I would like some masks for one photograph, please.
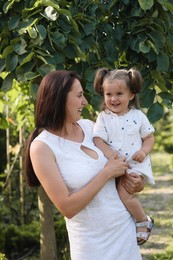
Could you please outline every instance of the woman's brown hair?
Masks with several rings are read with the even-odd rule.
[[[66,119],[66,105],[67,95],[70,91],[75,79],[78,79],[80,82],[80,77],[73,71],[60,70],[58,71],[54,71],[47,74],[42,80],[38,89],[37,97],[36,101],[35,110],[35,129],[30,135],[27,140],[25,148],[24,158],[24,162],[25,174],[27,181],[28,185],[32,187],[41,185],[33,169],[32,164],[30,157],[30,147],[31,143],[36,137],[40,132],[43,129],[61,130],[63,126]]]

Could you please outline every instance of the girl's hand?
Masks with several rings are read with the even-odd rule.
[[[140,163],[142,163],[144,160],[146,156],[146,153],[142,150],[140,150],[136,152],[132,157],[132,159]]]
[[[145,185],[144,180],[144,178],[142,176],[135,173],[126,174],[128,173],[125,174],[125,175],[121,177],[122,179],[122,184],[125,189],[131,194],[142,191],[143,190]]]

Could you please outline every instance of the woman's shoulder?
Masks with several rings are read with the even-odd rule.
[[[50,150],[50,149],[47,143],[41,138],[35,138],[32,142],[30,146],[30,150],[31,154],[36,155],[42,154],[44,150],[45,151]]]
[[[93,129],[94,125],[94,122],[92,120],[86,119],[80,119],[77,123],[81,126],[83,126],[86,130],[86,128],[89,129]]]

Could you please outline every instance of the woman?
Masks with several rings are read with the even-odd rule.
[[[36,105],[35,118],[35,124],[36,128],[30,136],[27,143],[25,158],[25,169],[29,186],[38,186],[41,184],[49,197],[57,208],[65,217],[70,244],[71,260],[91,260],[95,259],[104,260],[113,260],[142,259],[137,245],[135,224],[132,218],[121,201],[115,188],[115,178],[124,175],[124,186],[129,192],[139,191],[143,189],[143,183],[140,177],[136,174],[129,176],[125,175],[128,166],[123,157],[119,159],[112,157],[108,160],[104,157],[103,153],[95,146],[92,139],[93,133],[93,122],[89,120],[80,119],[82,111],[87,102],[84,96],[79,76],[75,72],[62,70],[49,73],[43,79],[39,87]]]

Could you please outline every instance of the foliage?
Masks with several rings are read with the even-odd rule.
[[[5,224],[0,224],[0,251],[5,252],[9,259],[15,259],[13,258],[23,257],[23,255],[34,255],[38,253],[39,249],[39,239],[40,229],[39,222],[37,221],[33,221],[29,223],[31,224],[27,224],[20,226],[19,224],[19,226],[12,224],[7,225]],[[59,212],[58,214],[56,208],[55,211],[55,227],[56,237],[58,252],[58,259],[65,259],[67,260],[69,256],[69,246],[68,237],[65,224],[64,218]]]
[[[4,241],[4,248],[1,248],[1,251],[4,251],[7,257],[13,257],[13,259],[17,257],[21,256],[32,250],[39,249],[39,223],[35,222],[33,222],[28,225],[18,226],[11,224],[5,227],[4,228],[0,234],[1,240],[3,239]]]
[[[7,259],[4,254],[0,253],[0,260],[7,260]]]
[[[89,102],[95,109],[98,109],[98,98],[94,93],[92,85],[95,69],[101,66],[105,66],[110,68],[133,67],[137,67],[141,72],[144,78],[144,88],[140,96],[142,107],[148,108],[148,116],[153,123],[163,117],[165,106],[171,107],[173,98],[172,82],[173,44],[173,31],[172,22],[173,4],[169,1],[163,1],[159,0],[155,1],[137,1],[133,0],[109,1],[100,0],[90,1],[77,0],[73,1],[57,0],[40,0],[34,1],[26,0],[8,1],[2,0],[0,4],[1,11],[0,16],[1,25],[0,32],[1,45],[0,50],[1,91],[6,93],[17,84],[20,90],[20,94],[24,93],[29,96],[35,96],[40,80],[47,72],[58,69],[69,69],[77,71],[82,77]],[[22,110],[23,115],[28,112],[25,108],[30,108],[29,104],[24,103]],[[0,101],[4,102],[2,96]]]
[[[166,112],[164,116],[160,121],[155,124],[155,126],[157,130],[155,134],[155,150],[159,151],[157,150],[163,151],[163,150],[168,153],[173,154],[173,111],[171,110],[167,112]]]

